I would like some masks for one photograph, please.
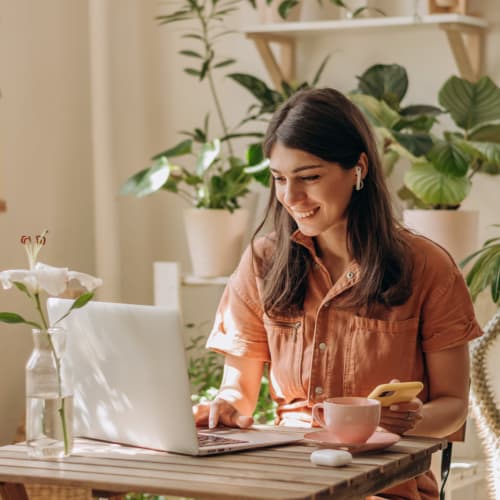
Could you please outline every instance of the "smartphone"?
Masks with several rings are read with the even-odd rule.
[[[396,403],[407,402],[414,398],[423,388],[423,384],[418,381],[413,381],[409,382],[403,382],[382,384],[377,386],[369,395],[368,398],[380,400],[381,406],[386,407]]]

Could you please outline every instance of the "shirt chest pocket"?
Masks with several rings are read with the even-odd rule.
[[[303,352],[303,331],[304,325],[303,316],[280,317],[264,315],[264,325],[266,330],[271,358],[271,369],[274,380],[272,385],[276,385],[277,392],[281,392],[286,395],[295,394],[302,391],[301,386],[301,368]]]
[[[386,321],[356,316],[352,318],[350,332],[351,342],[348,350],[349,354],[346,363],[347,372],[346,377],[350,382],[352,393],[363,395],[370,392],[376,385],[388,382],[392,379],[399,379],[403,381],[413,380],[419,370],[421,352],[418,335],[418,318],[412,318],[401,321]]]

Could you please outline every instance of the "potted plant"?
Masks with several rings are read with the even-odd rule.
[[[248,0],[254,8],[258,10],[260,19],[262,23],[275,23],[285,21],[298,21],[300,17],[303,1],[301,0]],[[348,19],[358,17],[367,12],[372,11],[384,15],[386,14],[380,9],[373,7],[367,5],[367,0],[351,0],[346,2],[342,0],[328,0],[333,4],[339,7]],[[323,5],[322,0],[318,0],[319,5]]]
[[[440,112],[424,107],[424,114],[411,116],[410,123],[406,120],[401,121],[401,110],[397,113],[386,101],[372,91],[370,96],[353,94],[353,100],[359,104],[378,128],[380,134],[384,139],[384,152],[395,161],[401,154],[410,160],[411,166],[404,176],[404,185],[397,193],[409,208],[403,212],[404,221],[410,227],[428,236],[447,248],[458,262],[475,248],[477,235],[478,212],[457,210],[470,191],[473,177],[478,173],[495,175],[500,172],[500,89],[487,75],[474,84],[454,75],[446,81],[439,91],[438,100],[444,112],[450,115],[458,130],[433,133],[434,125]],[[400,82],[401,78],[394,72],[395,77],[391,83],[391,89],[405,88]],[[410,127],[410,132],[403,130],[404,123]]]
[[[264,157],[261,144],[262,130],[244,131],[248,123],[259,123],[259,129],[275,110],[293,93],[317,84],[329,57],[323,60],[311,84],[306,82],[291,84],[283,81],[281,92],[270,89],[263,81],[249,74],[233,73],[227,76],[246,89],[259,100],[259,105],[252,105],[242,120],[231,128],[227,124],[213,75],[214,71],[227,67],[235,63],[233,58],[219,59],[216,55],[214,46],[217,40],[230,34],[224,27],[224,17],[237,9],[238,2],[231,0],[219,1],[183,0],[180,9],[158,18],[161,24],[185,21],[197,21],[197,26],[183,36],[193,40],[197,47],[180,51],[189,61],[197,63],[194,67],[190,65],[183,70],[200,81],[208,83],[222,132],[220,138],[210,138],[209,127],[209,114],[205,115],[203,125],[191,131],[182,131],[187,138],[154,156],[151,165],[128,178],[121,187],[121,194],[142,197],[161,191],[169,191],[177,194],[192,206],[185,211],[186,230],[194,274],[201,277],[229,275],[235,267],[241,254],[241,247],[247,226],[248,212],[240,207],[241,199],[248,193],[251,182],[256,181],[268,187],[270,175],[267,161]],[[248,139],[243,159],[234,154],[233,140]]]
[[[496,312],[484,329],[484,335],[472,342],[471,357],[471,395],[472,411],[479,429],[479,433],[486,456],[489,492],[491,498],[498,498],[500,494],[500,484],[498,480],[498,458],[500,451],[500,424],[499,397],[500,379],[495,366],[500,349],[500,237],[496,237],[486,241],[481,249],[477,250],[461,262],[462,268],[468,264],[473,263],[466,275],[466,281],[474,301],[482,291],[489,287],[493,303],[497,306]],[[500,229],[500,224],[494,226]]]
[[[208,84],[222,132],[222,137],[210,139],[209,130],[209,114],[205,116],[203,125],[191,131],[183,132],[188,138],[154,156],[152,165],[131,176],[123,185],[120,192],[141,197],[163,190],[174,192],[191,204],[192,208],[186,210],[185,218],[189,247],[194,274],[204,277],[230,274],[238,262],[249,217],[247,211],[241,208],[240,201],[249,191],[248,187],[253,178],[264,181],[267,164],[258,154],[260,148],[259,144],[249,144],[245,159],[235,156],[232,140],[249,138],[254,142],[262,137],[262,132],[240,132],[238,128],[230,129],[226,121],[214,79],[214,72],[235,63],[234,59],[216,57],[215,46],[217,40],[230,34],[226,29],[223,22],[226,16],[238,8],[233,0],[183,0],[177,10],[158,17],[160,25],[186,21],[196,22],[196,26],[182,36],[193,40],[196,48],[179,51],[192,63],[184,69],[186,73]],[[189,157],[188,164],[177,164],[178,157]]]

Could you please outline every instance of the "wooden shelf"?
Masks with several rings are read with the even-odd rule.
[[[297,36],[358,29],[366,30],[371,29],[407,27],[417,28],[424,26],[435,25],[445,31],[460,73],[463,77],[473,81],[478,80],[482,73],[484,41],[484,32],[488,25],[486,21],[482,18],[452,13],[418,16],[384,17],[344,20],[334,20],[267,24],[256,26],[243,30],[247,37],[254,41],[275,86],[279,88],[282,80],[289,81],[295,78],[295,56],[296,40]],[[281,49],[280,62],[277,61],[270,47],[270,43],[277,43]]]

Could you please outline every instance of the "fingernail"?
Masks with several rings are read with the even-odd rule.
[[[211,413],[209,416],[208,427],[211,429],[215,427],[214,417]]]
[[[391,411],[397,411],[399,410],[399,406],[397,405],[391,405],[390,408]]]

